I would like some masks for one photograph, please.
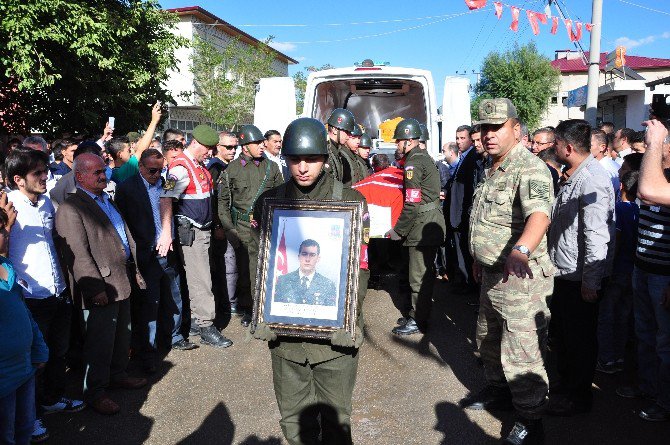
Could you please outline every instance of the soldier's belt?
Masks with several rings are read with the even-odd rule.
[[[250,222],[252,218],[250,213],[242,212],[236,208],[232,207],[231,210],[231,215],[233,222],[234,225],[236,225],[238,221],[242,220],[240,221]]]
[[[424,213],[434,209],[438,209],[439,207],[440,201],[433,201],[435,202],[424,204],[422,204],[418,206],[418,213]]]

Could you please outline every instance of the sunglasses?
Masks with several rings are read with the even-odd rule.
[[[150,175],[153,175],[161,171],[163,169],[161,168],[149,168],[143,165],[144,167]]]
[[[218,144],[217,147],[223,147],[229,150],[234,150],[238,147],[235,145],[226,145]]]

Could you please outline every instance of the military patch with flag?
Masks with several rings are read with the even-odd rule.
[[[529,190],[529,199],[542,199],[548,201],[550,200],[549,192],[550,190],[550,185],[548,182],[535,180],[531,180]]]

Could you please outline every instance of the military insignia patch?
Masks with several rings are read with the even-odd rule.
[[[548,182],[531,180],[529,188],[529,199],[540,199],[549,200],[549,193],[550,185]]]
[[[169,191],[174,189],[176,185],[177,180],[174,176],[170,175],[165,179],[163,186],[163,189]]]
[[[408,170],[405,172],[405,176],[407,180],[411,180],[413,177],[413,170]]]
[[[366,244],[369,243],[370,237],[370,229],[368,228],[364,228],[363,231],[363,240]]]
[[[343,120],[343,119],[342,117],[338,117],[337,120],[338,124],[341,124]]]
[[[487,102],[484,106],[484,112],[487,114],[493,114],[495,111],[495,107],[493,103],[491,102]]]

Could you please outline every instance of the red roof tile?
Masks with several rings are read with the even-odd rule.
[[[666,68],[670,68],[670,59],[652,58],[639,56],[625,55],[626,66],[635,70],[643,69]],[[580,57],[573,59],[569,59],[563,58],[555,60],[551,62],[552,66],[564,73],[569,72],[584,72],[588,71],[588,67]],[[600,53],[600,69],[604,70],[606,62],[607,53]],[[587,60],[589,56],[589,52],[585,52]]]

